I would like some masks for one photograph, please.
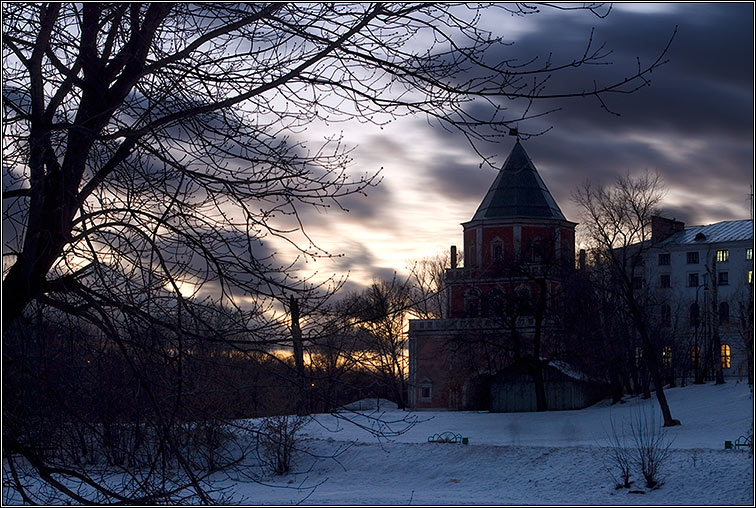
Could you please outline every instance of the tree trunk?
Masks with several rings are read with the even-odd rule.
[[[300,314],[297,300],[292,295],[290,303],[291,328],[296,374],[297,395],[296,406],[296,412],[298,416],[305,416],[307,413],[305,376],[304,368],[302,335],[299,321]]]
[[[652,342],[649,336],[644,317],[637,305],[632,294],[631,294],[628,302],[631,313],[643,342],[645,359],[650,373],[655,386],[655,390],[657,398],[664,420],[664,427],[680,425],[680,421],[672,418],[670,409],[663,390],[662,379],[658,365],[656,352]]]

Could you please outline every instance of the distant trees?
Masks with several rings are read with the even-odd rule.
[[[611,186],[595,186],[588,181],[573,193],[573,200],[582,208],[581,221],[597,264],[605,268],[604,287],[617,297],[616,301],[622,305],[616,311],[626,313],[641,341],[641,349],[637,352],[638,359],[647,366],[654,384],[656,394],[664,419],[664,426],[672,426],[681,423],[673,419],[664,393],[660,365],[660,357],[651,324],[653,320],[648,307],[648,299],[643,296],[643,285],[636,282],[643,279],[643,260],[646,250],[650,247],[651,217],[657,213],[664,191],[660,175],[648,172],[635,176],[627,175],[618,177]]]

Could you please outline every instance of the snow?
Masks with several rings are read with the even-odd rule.
[[[349,412],[342,415],[356,421],[356,425],[330,415],[318,415],[301,431],[296,473],[266,479],[265,485],[252,483],[237,486],[234,501],[247,504],[317,504],[402,505],[475,504],[522,505],[545,504],[602,505],[754,505],[754,461],[744,449],[724,450],[724,440],[733,441],[753,428],[753,397],[746,383],[729,382],[724,385],[705,384],[664,390],[674,417],[682,421],[682,425],[663,429],[656,399],[633,398],[613,406],[606,400],[584,410],[537,413],[504,413],[425,411],[412,413],[398,410]],[[616,489],[609,471],[613,466],[606,453],[612,424],[630,442],[630,422],[635,420],[642,414],[672,441],[669,457],[663,467],[661,488],[647,489],[639,472],[633,471],[631,489]],[[458,432],[469,439],[469,445],[428,443],[428,436],[445,431]],[[380,441],[363,427],[397,432],[408,418],[417,422],[405,432]],[[371,416],[388,423],[383,426]]]
[[[584,410],[537,413],[510,413],[423,411],[411,412],[399,410],[381,401],[380,409],[344,411],[338,415],[316,415],[301,429],[292,473],[281,476],[268,474],[253,481],[232,473],[216,473],[214,487],[224,489],[226,504],[385,505],[487,505],[754,505],[754,460],[745,449],[724,450],[724,440],[732,441],[753,430],[753,395],[746,383],[729,382],[723,385],[705,384],[664,390],[674,417],[682,421],[682,426],[663,428],[656,399],[627,398],[625,403],[612,405],[606,400]],[[641,417],[656,432],[664,432],[663,443],[670,443],[670,454],[661,471],[662,486],[648,490],[639,472],[633,469],[631,489],[616,489],[612,474],[618,476],[608,455],[612,425],[619,439],[632,446],[630,423]],[[469,444],[428,443],[428,436],[447,431],[460,434],[469,439]],[[19,499],[4,498],[6,504]]]

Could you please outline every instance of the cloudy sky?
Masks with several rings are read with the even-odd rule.
[[[677,27],[677,33],[668,54],[669,62],[651,75],[652,85],[630,95],[607,96],[607,106],[620,116],[605,112],[596,100],[580,99],[539,106],[544,109],[559,106],[562,110],[519,126],[532,133],[552,127],[545,133],[522,143],[568,220],[578,221],[579,213],[569,197],[576,187],[588,179],[596,183],[610,182],[616,175],[648,169],[660,172],[666,184],[665,214],[692,225],[751,217],[750,202],[754,166],[753,3],[617,4],[604,20],[587,12],[547,10],[535,16],[486,18],[487,27],[512,41],[512,57],[525,58],[536,56],[569,60],[581,55],[594,27],[594,41],[612,50],[611,66],[584,70],[599,75],[629,75],[640,60],[643,64],[655,60]],[[445,252],[451,244],[461,245],[462,223],[470,219],[495,177],[496,169],[484,165],[464,138],[429,126],[425,118],[405,118],[381,128],[357,125],[344,130],[345,143],[355,145],[354,172],[382,169],[383,182],[364,196],[355,196],[345,201],[350,213],[309,214],[306,225],[313,239],[324,249],[344,257],[318,262],[319,271],[348,275],[352,283],[359,284],[405,270],[412,260]],[[506,137],[498,144],[484,147],[486,155],[496,155],[496,167],[501,167],[515,140]]]

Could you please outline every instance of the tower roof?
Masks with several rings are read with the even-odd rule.
[[[564,216],[537,171],[531,160],[518,140],[477,210],[472,220],[523,218],[540,218],[566,220]]]

